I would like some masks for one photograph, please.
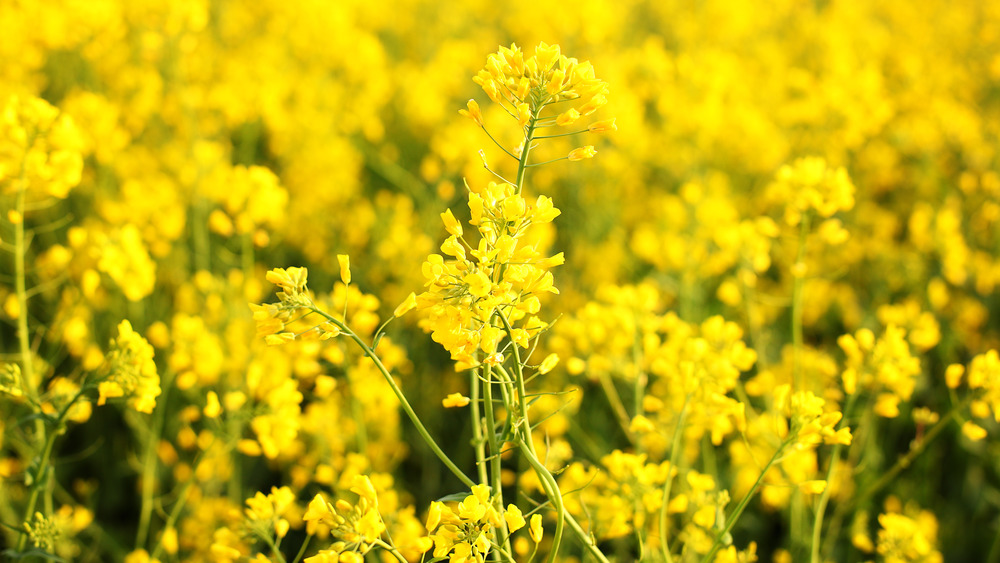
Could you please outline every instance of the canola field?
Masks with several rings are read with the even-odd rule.
[[[1000,561],[1000,3],[971,0],[781,0],[759,3],[713,0],[534,2],[119,0],[0,0],[0,560],[33,562],[542,562],[775,563]]]

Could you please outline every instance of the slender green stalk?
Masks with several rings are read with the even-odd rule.
[[[171,387],[170,382],[163,382],[164,396],[160,397],[156,409],[151,430],[149,434],[145,439],[142,467],[141,486],[141,500],[139,521],[135,544],[135,549],[139,549],[144,547],[148,538],[156,483],[156,453],[160,440],[166,412],[166,396]]]
[[[214,438],[206,448],[198,453],[194,461],[191,465],[192,469],[178,497],[178,500],[171,510],[164,524],[164,529],[176,528],[175,524],[179,518],[182,511],[186,505],[188,493],[195,482],[198,469],[204,458],[204,453],[210,450],[214,442]],[[150,555],[150,560],[158,559],[164,548],[162,541],[163,537],[162,533]]]
[[[520,194],[522,190],[525,171],[528,166],[528,159],[531,147],[531,143],[541,107],[537,107],[533,112],[526,129],[522,148],[518,162],[518,166],[516,180],[516,193]]]
[[[520,429],[516,442],[522,454],[535,471],[545,492],[557,513],[557,523],[549,558],[550,563],[557,557],[565,523],[569,523],[570,527],[585,546],[599,561],[607,563],[607,559],[588,535],[569,513],[564,506],[558,484],[550,472],[539,459],[534,447],[528,413],[528,406],[525,400],[526,395],[522,365],[516,343],[512,348],[517,369],[514,373],[517,387],[514,400],[518,402],[516,414],[520,419],[513,424]],[[513,327],[498,308],[495,315],[500,318],[510,339]]]
[[[625,406],[611,378],[610,374],[605,371],[601,371],[598,375],[598,380],[621,428],[624,433],[629,440],[634,443],[635,439],[630,429],[630,419]]]
[[[63,407],[53,425],[53,429],[47,433],[46,439],[41,454],[39,455],[37,468],[34,474],[34,481],[31,485],[28,502],[25,509],[23,522],[28,522],[34,513],[40,493],[49,487],[50,477],[49,473],[51,456],[55,440],[64,427],[65,420],[70,410],[75,404],[90,388],[82,387],[70,401]],[[23,530],[16,545],[19,552],[24,549],[27,539],[27,534]]]
[[[876,481],[854,496],[847,502],[839,506],[832,519],[839,523],[846,514],[865,502],[892,482],[898,474],[910,466],[913,462],[944,429],[961,412],[969,406],[975,398],[975,394],[970,394],[960,403],[956,405],[932,427],[928,430],[921,440],[912,446],[908,453],[897,460],[893,466],[879,477]]]
[[[502,445],[497,442],[495,412],[493,398],[492,366],[487,365],[483,371],[484,377],[482,383],[486,424],[485,425],[486,436],[490,451],[490,485],[499,513],[503,512],[503,504],[501,470],[501,449]],[[505,519],[500,520],[501,535],[505,538],[504,547],[509,551],[509,537]],[[500,553],[495,550],[494,555],[495,560],[499,560]]]
[[[677,464],[680,457],[683,433],[691,394],[688,394],[678,418],[677,424],[674,430],[671,446],[670,461],[667,478],[664,484],[660,513],[659,530],[662,556],[669,563],[673,561],[669,548],[668,535],[669,522],[668,517],[668,507],[674,474],[677,470]]]
[[[299,563],[302,559],[313,537],[310,533],[303,542],[292,563]]]
[[[352,339],[374,363],[400,402],[404,410],[425,442],[445,465],[462,483],[471,488],[476,483],[461,470],[454,463],[443,451],[427,430],[411,406],[403,393],[376,353],[358,336],[352,331],[339,319],[312,305],[310,309],[338,327],[341,331]]]
[[[553,476],[538,458],[529,434],[527,437],[519,436],[517,443],[522,452],[526,454],[526,459],[538,475],[540,482],[556,512],[557,521],[548,559],[550,563],[554,562],[558,556],[566,518],[566,512],[561,493]]]
[[[729,537],[730,532],[739,518],[762,483],[765,476],[769,470],[781,456],[788,445],[791,441],[786,441],[781,444],[762,470],[759,475],[756,481],[731,514],[727,517],[725,526],[722,530],[718,532],[710,550],[701,560],[701,563],[710,563],[716,553],[722,545],[724,538]]]
[[[829,500],[831,488],[830,484],[833,479],[843,446],[839,443],[834,446],[825,478],[827,485],[817,502],[816,511],[812,533],[810,563],[821,563],[820,554],[822,525],[825,517],[825,513]],[[844,409],[844,417],[838,425],[838,429],[844,425],[848,414],[852,411],[858,395],[855,393],[850,396]]]
[[[485,452],[485,439],[483,432],[480,408],[480,388],[477,371],[474,369],[469,371],[470,375],[470,389],[471,399],[470,404],[471,408],[472,428],[477,470],[480,483],[485,484],[489,482],[488,478],[486,457]]]
[[[271,537],[269,531],[259,530],[258,536],[267,544],[275,558],[271,561],[276,561],[279,563],[286,563],[285,559],[281,553],[279,547]]]
[[[648,383],[648,375],[642,368],[643,360],[642,337],[642,327],[637,313],[635,316],[635,336],[633,340],[632,361],[636,371],[635,378],[634,391],[633,412],[640,414],[644,412],[643,405],[644,394]]]
[[[397,561],[403,563],[407,563],[406,559],[402,555],[394,546],[388,544],[380,539],[376,539],[372,544],[377,545],[395,557]]]
[[[792,318],[793,362],[793,392],[803,391],[801,370],[803,346],[803,330],[802,326],[803,308],[803,293],[804,279],[803,272],[793,271]],[[803,213],[801,220],[797,254],[795,268],[802,266],[805,255],[806,241],[809,230],[809,213]]]

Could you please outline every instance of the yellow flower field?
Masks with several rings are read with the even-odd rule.
[[[615,2],[304,2],[0,0],[0,392],[0,560],[150,562],[555,562],[776,563],[1000,561],[1000,20],[1000,3],[967,0]]]

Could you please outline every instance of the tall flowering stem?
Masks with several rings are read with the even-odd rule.
[[[562,253],[545,258],[528,239],[529,227],[552,221],[559,213],[548,197],[540,195],[532,202],[524,196],[527,168],[561,160],[574,161],[592,157],[597,153],[591,145],[574,149],[564,156],[535,164],[529,161],[537,140],[586,132],[603,132],[615,130],[613,119],[579,131],[535,136],[540,129],[567,127],[606,104],[607,84],[595,77],[592,65],[563,56],[558,46],[541,43],[530,58],[514,44],[488,56],[485,68],[474,78],[491,100],[505,110],[522,128],[521,145],[513,150],[499,143],[488,130],[478,103],[472,99],[461,113],[474,121],[504,153],[518,161],[513,183],[483,162],[500,181],[485,186],[469,186],[470,224],[478,231],[479,241],[469,240],[463,227],[449,210],[441,215],[450,236],[441,247],[443,255],[430,255],[423,268],[429,289],[418,297],[418,307],[429,312],[422,325],[451,353],[459,368],[478,369],[481,376],[471,381],[481,385],[490,463],[490,479],[497,505],[502,507],[499,457],[502,446],[495,437],[499,425],[493,403],[493,385],[500,385],[508,419],[503,426],[514,432],[513,442],[532,467],[556,514],[556,525],[549,556],[550,560],[557,558],[566,521],[597,559],[605,558],[565,509],[557,482],[535,451],[528,409],[525,370],[532,369],[545,373],[552,366],[531,366],[521,351],[549,325],[537,317],[543,294],[558,293],[548,269],[563,262]],[[480,423],[476,406],[473,423],[477,429]],[[552,109],[557,102],[561,111]]]
[[[548,561],[558,559],[563,532],[567,525],[596,560],[607,561],[593,540],[566,510],[556,479],[536,452],[528,410],[526,370],[543,375],[556,366],[557,357],[532,365],[527,349],[550,325],[538,317],[542,296],[559,293],[550,269],[565,262],[563,254],[545,255],[531,236],[532,227],[550,222],[561,213],[548,196],[525,197],[525,179],[527,168],[561,160],[576,161],[593,157],[596,153],[592,144],[576,148],[563,156],[539,163],[529,162],[538,140],[580,133],[604,133],[615,129],[613,120],[597,122],[584,129],[549,135],[535,135],[540,129],[567,127],[606,104],[607,84],[595,77],[591,64],[562,56],[558,46],[541,43],[529,58],[515,45],[488,56],[486,67],[473,80],[521,127],[522,139],[518,148],[504,147],[487,129],[479,104],[472,99],[461,113],[474,121],[505,154],[518,162],[515,182],[490,168],[482,151],[484,165],[499,181],[467,186],[470,233],[449,209],[440,215],[449,237],[440,245],[441,254],[431,254],[422,265],[426,291],[412,295],[394,311],[397,318],[415,307],[424,314],[420,325],[450,353],[458,371],[471,370],[472,398],[450,396],[443,401],[444,406],[465,406],[471,403],[479,484],[473,481],[441,450],[375,352],[381,328],[370,345],[347,326],[345,320],[318,307],[306,289],[306,268],[274,269],[266,278],[280,287],[278,304],[252,305],[259,332],[269,344],[279,344],[300,338],[328,339],[343,334],[354,340],[380,371],[424,440],[439,458],[474,493],[465,500],[456,520],[432,534],[435,556],[459,559],[491,553],[499,559],[511,560],[511,535],[525,524],[516,505],[504,507],[501,476],[501,456],[505,443],[514,444],[535,472],[557,519]],[[302,326],[300,314],[320,316],[322,320],[304,331],[290,332],[289,325]],[[541,540],[541,514],[532,516],[531,536],[537,545]],[[343,283],[350,284],[349,257],[339,256]],[[505,407],[503,415],[494,404],[497,389]],[[428,530],[435,530],[438,524],[431,518]]]

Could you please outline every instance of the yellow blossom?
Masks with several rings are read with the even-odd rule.
[[[344,284],[350,284],[351,280],[350,259],[348,255],[338,254],[337,257],[340,267],[340,275],[342,280]]]
[[[442,400],[442,404],[445,408],[464,407],[470,403],[471,399],[459,393],[452,393]]]
[[[571,161],[577,161],[592,158],[596,155],[596,151],[593,146],[586,146],[574,149],[568,154],[568,159]]]
[[[458,110],[460,114],[473,120],[477,126],[482,127],[484,126],[482,114],[478,104],[474,99],[470,99],[467,104],[467,109]]]

